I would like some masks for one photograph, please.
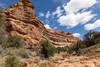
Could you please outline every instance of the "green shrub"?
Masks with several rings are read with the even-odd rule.
[[[68,52],[69,51],[69,47],[67,46],[65,47],[57,47],[56,50],[57,53],[64,52]]]
[[[76,55],[80,56],[81,55],[85,54],[87,50],[85,48],[81,49],[81,48],[76,51]]]
[[[83,40],[87,47],[93,46],[94,45],[100,43],[100,32],[90,31],[84,35],[84,40]]]
[[[10,56],[8,56],[5,60],[5,67],[20,67],[19,61],[16,57]]]
[[[8,39],[5,45],[2,46],[5,48],[14,47],[18,48],[23,46],[24,44],[25,46],[25,42],[21,40],[21,37],[19,36],[8,36]]]
[[[96,32],[94,35],[94,40],[95,44],[96,44],[100,43],[100,32]]]
[[[66,52],[70,54],[74,52],[75,50],[76,52],[76,48],[78,51],[79,47],[78,49],[79,45],[80,44],[75,45],[71,47],[67,46],[63,47],[54,47],[47,39],[46,41],[42,41],[41,45],[42,45],[41,53],[43,54],[45,58],[47,58],[54,55],[55,53]]]
[[[3,9],[0,5],[0,12],[4,11],[3,10]]]
[[[56,50],[56,48],[47,40],[45,42],[44,40],[41,44],[42,46],[41,53],[45,56],[43,57],[47,58],[54,55]]]
[[[72,54],[73,52],[77,52],[80,48],[84,48],[84,46],[82,42],[80,41],[78,42],[77,43],[70,46],[61,47],[57,47],[56,50],[57,53],[64,52],[68,52],[66,53]]]

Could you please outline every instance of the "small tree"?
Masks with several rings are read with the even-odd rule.
[[[10,56],[8,56],[5,60],[5,67],[20,67],[19,61],[16,57]]]
[[[54,55],[56,48],[47,40],[45,42],[44,40],[41,44],[42,46],[41,53],[45,56],[43,57],[47,58]]]
[[[3,9],[0,5],[0,12],[4,11],[3,10]]]
[[[87,46],[88,47],[94,45],[98,43],[100,43],[100,32],[90,31],[84,35],[84,40],[83,40]]]

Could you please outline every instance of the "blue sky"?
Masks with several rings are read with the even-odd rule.
[[[32,1],[35,7],[35,10],[34,8],[37,17],[42,21],[47,29],[56,29],[60,31],[65,31],[66,33],[68,32],[72,32],[73,35],[77,37],[82,38],[84,34],[88,32],[90,30],[100,31],[100,0],[29,0]],[[20,0],[0,0],[0,6],[4,6],[2,7],[7,8],[11,5],[19,1]]]

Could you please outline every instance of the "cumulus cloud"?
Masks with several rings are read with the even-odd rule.
[[[84,24],[90,20],[96,15],[94,14],[92,14],[91,11],[87,11],[89,12],[78,13],[76,14],[72,13],[64,16],[62,16],[58,19],[58,23],[59,22],[61,26],[66,26],[68,28],[72,28],[78,25],[79,24]]]
[[[51,28],[49,24],[46,24],[44,25],[46,29],[51,29],[54,30],[52,29],[56,30],[57,28],[58,27]]]
[[[42,17],[44,16],[44,13],[40,12],[39,11],[39,16]]]
[[[63,11],[59,5],[56,10],[56,12],[55,10],[52,14],[53,16],[57,15],[57,17],[60,17],[62,15]]]
[[[59,22],[61,26],[66,26],[68,28],[72,28],[80,24],[85,24],[86,23],[96,16],[95,14],[92,14],[92,11],[84,11],[87,9],[91,7],[98,2],[95,0],[70,0],[67,4],[63,6],[64,8],[64,12],[65,10],[66,15],[60,16],[58,20],[58,22]],[[82,10],[82,12],[79,11]]]
[[[71,0],[62,6],[58,6],[54,12],[52,12],[48,11],[45,16],[46,19],[49,19],[51,16],[54,20],[55,19],[59,22],[60,26],[66,26],[67,29],[75,27],[78,25],[82,25],[85,24],[90,21],[90,20],[95,18],[96,16],[96,14],[93,14],[91,9],[91,11],[86,9],[90,9],[88,8],[92,7],[99,2],[96,0]],[[57,1],[59,0],[54,0]]]
[[[94,3],[95,5],[97,1],[95,0],[70,0],[70,2],[65,5],[64,6],[65,11],[69,13],[78,12],[79,10],[86,9],[94,5]]]
[[[47,24],[43,25],[47,28],[45,29],[53,29],[50,27],[51,26]]]
[[[92,30],[100,27],[100,19],[98,20],[97,20],[93,23],[86,24],[85,26],[84,26],[86,30]]]
[[[73,36],[78,37],[80,37],[80,33],[74,33]]]
[[[50,11],[48,11],[45,17],[48,19],[49,18],[51,14],[50,15]]]

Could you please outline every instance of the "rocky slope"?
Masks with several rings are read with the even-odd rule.
[[[31,2],[27,0],[23,0],[21,1],[16,3],[11,6],[2,13],[5,18],[6,22],[7,31],[8,31],[10,35],[18,35],[22,37],[27,43],[39,44],[40,41],[43,40],[47,39],[48,40],[52,43],[57,47],[61,47],[75,43],[78,41],[79,41],[79,39],[75,37],[70,33],[67,33],[54,30],[47,30],[44,26],[42,22],[37,18],[34,11],[34,7],[32,3],[33,2]]]
[[[88,49],[86,53],[86,54],[79,56],[72,55],[68,55],[66,52],[64,53],[57,54],[53,57],[48,58],[50,59],[44,59],[36,58],[29,61],[26,61],[26,63],[22,63],[22,67],[25,67],[26,64],[26,67],[100,67],[100,61],[99,63],[100,59],[100,50],[97,49],[100,49],[100,44],[97,44],[97,45],[87,48]]]
[[[84,56],[65,56],[65,57],[62,55],[56,55],[56,56],[49,59],[50,60],[45,60],[38,58],[34,59],[31,61],[27,61],[26,63],[22,63],[21,66],[24,67],[100,67],[100,61],[99,63],[100,59],[100,55],[98,56],[88,56],[90,57]]]

